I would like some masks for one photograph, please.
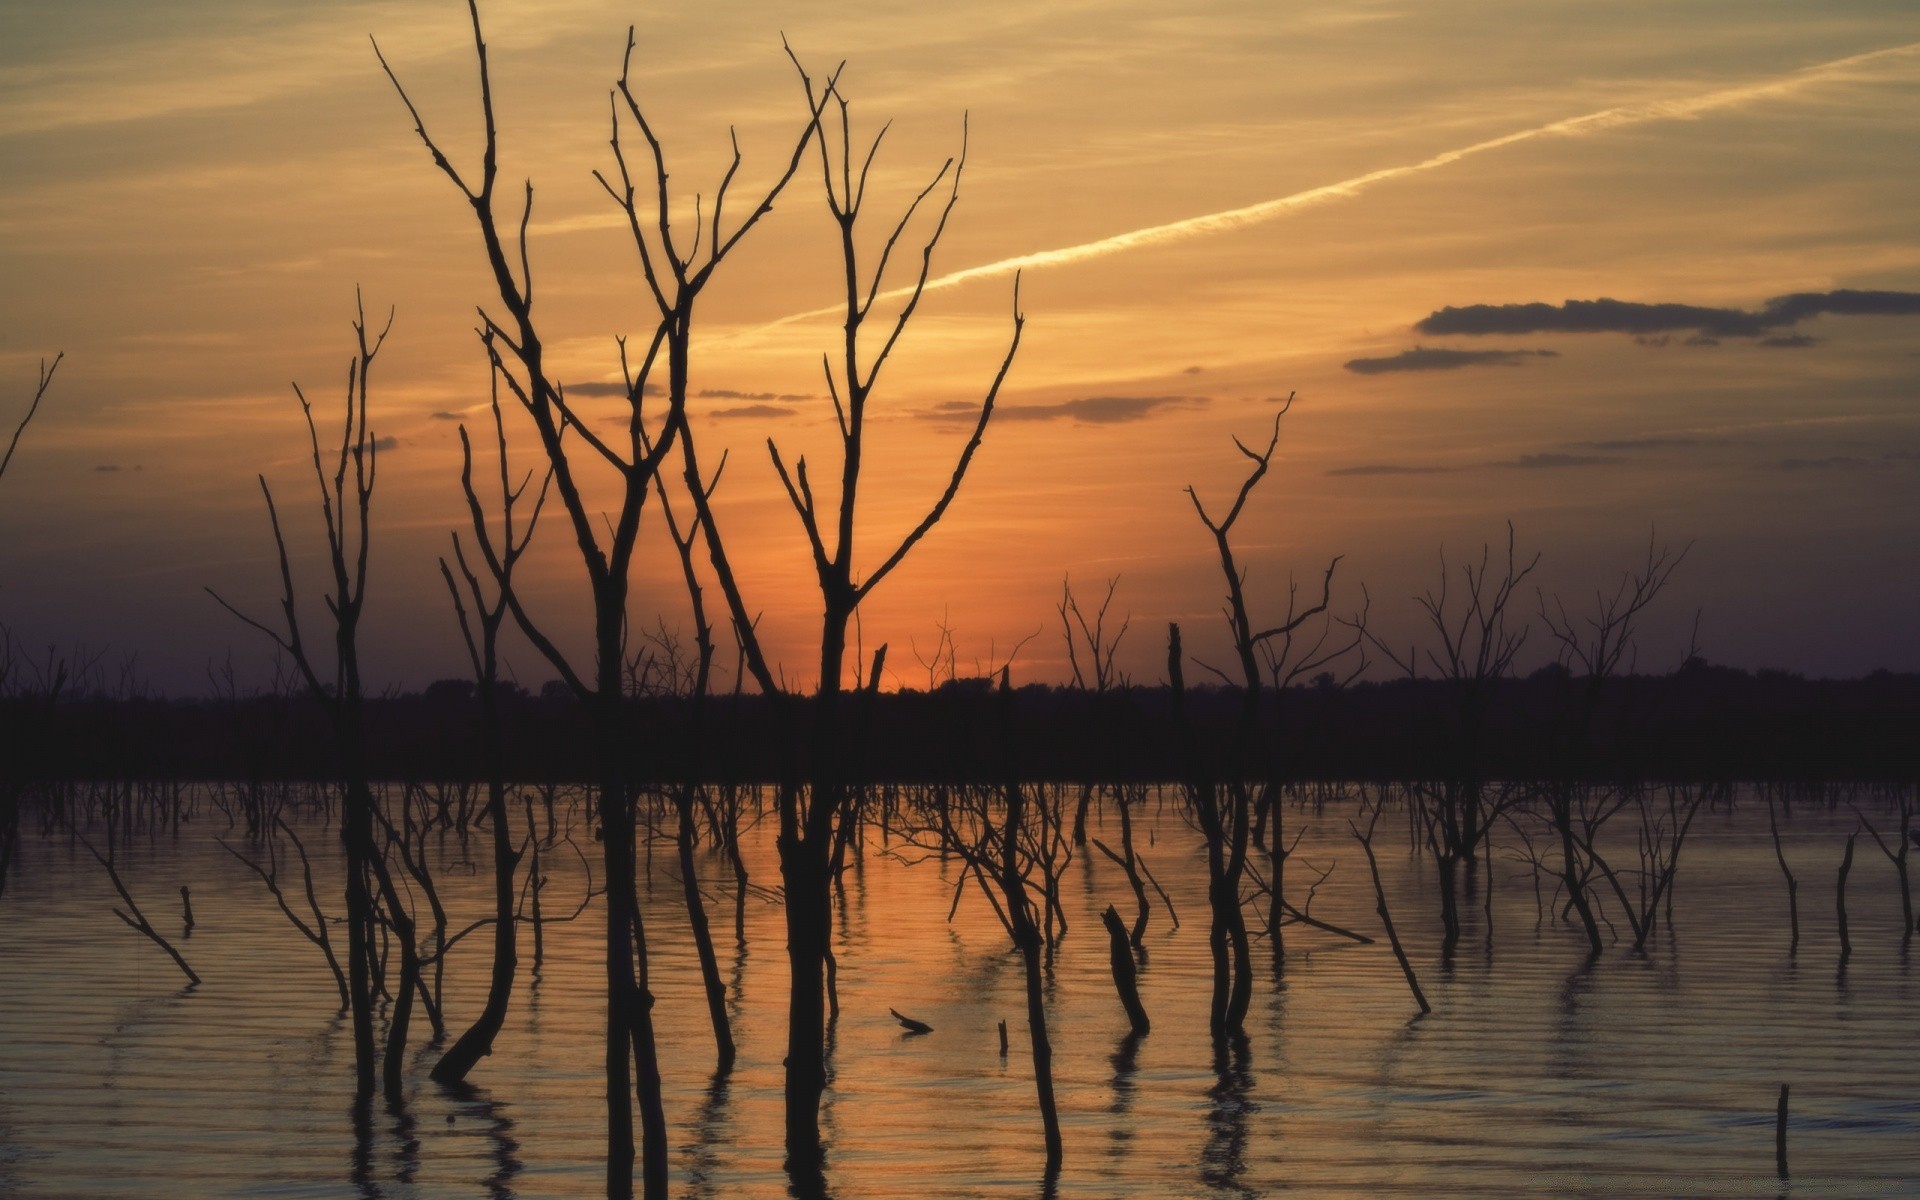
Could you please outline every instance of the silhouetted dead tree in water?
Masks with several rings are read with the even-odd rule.
[[[1800,931],[1798,915],[1797,894],[1798,883],[1785,858],[1776,810],[1775,789],[1769,786],[1765,788],[1765,799],[1768,808],[1769,828],[1777,860],[1785,880],[1788,895],[1791,937],[1789,948],[1789,958],[1796,957]]]
[[[1387,934],[1392,951],[1414,998],[1423,1014],[1430,1014],[1432,1009],[1420,986],[1410,961],[1399,938],[1391,916],[1372,843],[1378,820],[1384,807],[1383,798],[1376,795],[1368,813],[1364,831],[1358,823],[1350,821],[1349,828],[1354,838],[1362,847],[1368,862],[1376,898],[1376,910]]]
[[[320,906],[314,884],[311,862],[304,843],[275,804],[267,830],[258,837],[264,849],[264,860],[238,850],[222,838],[215,839],[218,844],[259,877],[283,915],[304,938],[320,950],[338,987],[342,1014],[350,1011],[351,997],[348,980],[339,963],[329,931],[329,921]],[[280,855],[279,836],[283,834],[293,844],[301,866],[302,886],[308,916],[304,919],[290,904],[279,880]]]
[[[1070,579],[1063,579],[1062,599],[1056,605],[1075,688],[1103,699],[1112,687],[1126,688],[1129,683],[1116,667],[1117,651],[1130,625],[1130,616],[1120,617],[1118,629],[1110,635],[1107,630],[1108,618],[1119,580],[1117,574],[1108,580],[1106,590],[1092,620],[1088,619],[1073,592]],[[1072,841],[1075,846],[1086,845],[1086,818],[1095,791],[1089,782],[1082,786],[1073,824]],[[1138,894],[1140,887],[1129,849],[1129,859],[1122,861]],[[1084,645],[1087,662],[1085,669],[1081,662],[1081,650]],[[1142,922],[1144,926],[1144,899],[1142,895]]]
[[[432,1068],[431,1077],[442,1084],[462,1082],[481,1058],[490,1055],[508,1009],[518,961],[515,878],[523,851],[516,848],[507,802],[505,731],[499,710],[499,637],[507,615],[514,571],[533,537],[551,482],[551,470],[545,474],[523,526],[516,526],[515,509],[526,496],[532,473],[514,483],[509,469],[506,433],[499,400],[498,373],[491,373],[490,411],[494,428],[501,532],[498,541],[475,486],[473,448],[464,423],[459,430],[462,452],[461,484],[469,514],[473,543],[493,586],[490,594],[467,557],[465,545],[457,532],[452,535],[453,559],[459,570],[458,581],[445,557],[438,564],[451,598],[475,681],[482,765],[487,791],[486,812],[492,835],[495,903],[493,961],[487,998],[481,1013]]]
[[[1853,862],[1858,830],[1848,834],[1842,859],[1837,873],[1836,904],[1837,928],[1840,945],[1839,970],[1844,974],[1852,949],[1846,900],[1846,888]]]
[[[1399,653],[1372,635],[1367,640],[1411,680],[1430,669],[1447,684],[1453,726],[1448,730],[1451,767],[1437,783],[1417,787],[1414,793],[1427,845],[1437,865],[1443,935],[1443,953],[1452,953],[1461,936],[1458,872],[1464,864],[1470,895],[1480,851],[1500,813],[1506,796],[1490,796],[1482,758],[1488,716],[1495,694],[1510,675],[1512,664],[1530,633],[1524,619],[1516,627],[1509,621],[1516,593],[1541,560],[1538,552],[1523,564],[1516,555],[1514,528],[1509,522],[1504,569],[1497,568],[1487,545],[1477,565],[1470,560],[1462,566],[1460,592],[1453,591],[1451,570],[1442,551],[1439,585],[1414,598],[1438,644]]]
[[[671,691],[684,693],[689,719],[684,735],[688,764],[685,777],[669,790],[676,814],[676,845],[685,903],[701,971],[716,1048],[718,1072],[730,1071],[737,1055],[727,1007],[726,986],[720,974],[694,855],[697,829],[696,808],[707,763],[708,717],[715,643],[694,555],[700,518],[696,511],[694,525],[683,532],[663,476],[654,476],[663,521],[676,552],[688,598],[695,639],[693,660],[686,672],[673,672]],[[719,820],[712,822],[715,838],[721,837]],[[739,865],[737,838],[730,852]],[[737,906],[744,901],[744,873]]]
[[[376,1047],[373,1019],[377,900],[400,943],[400,984],[393,990],[382,1076],[387,1094],[397,1098],[402,1092],[406,1040],[420,968],[412,918],[386,864],[386,855],[375,834],[377,802],[368,779],[358,634],[366,593],[371,508],[378,448],[367,422],[368,376],[393,320],[370,340],[364,312],[356,296],[356,356],[348,370],[343,427],[331,474],[323,463],[312,407],[297,384],[294,388],[305,421],[327,543],[333,589],[324,596],[332,620],[333,664],[327,679],[303,636],[293,574],[273,495],[263,475],[259,481],[269,514],[281,578],[280,621],[273,627],[246,615],[208,588],[209,594],[237,618],[267,636],[297,669],[311,697],[327,714],[334,736],[335,763],[343,793],[341,834],[345,850],[349,1004],[355,1044],[356,1095],[362,1104],[373,1094]]]
[[[1257,452],[1236,438],[1233,444],[1253,465],[1223,517],[1213,518],[1191,485],[1186,490],[1198,517],[1211,536],[1227,588],[1225,615],[1238,668],[1238,679],[1217,668],[1206,667],[1240,692],[1239,712],[1220,762],[1213,762],[1197,744],[1185,716],[1182,653],[1178,626],[1170,626],[1168,661],[1175,720],[1188,746],[1185,786],[1207,848],[1211,921],[1209,942],[1215,970],[1209,1025],[1216,1035],[1241,1035],[1252,995],[1251,949],[1242,893],[1255,814],[1255,788],[1272,789],[1279,765],[1259,747],[1263,652],[1276,674],[1288,670],[1287,649],[1275,647],[1327,612],[1337,557],[1325,569],[1320,600],[1304,608],[1291,598],[1286,619],[1264,630],[1253,625],[1245,593],[1245,575],[1231,547],[1231,534],[1256,486],[1267,474],[1278,445],[1281,421],[1291,406],[1291,396],[1275,415],[1268,447]]]
[[[1037,1097],[1043,1124],[1049,1177],[1059,1171],[1063,1150],[1052,1069],[1052,1047],[1045,1010],[1046,971],[1042,960],[1050,900],[1056,893],[1066,858],[1056,851],[1064,839],[1057,798],[1051,818],[1042,811],[1049,804],[1017,779],[1013,749],[1015,729],[1010,672],[1002,670],[1000,687],[1003,780],[998,787],[938,787],[923,818],[926,827],[909,831],[914,843],[931,852],[958,858],[963,866],[955,885],[954,910],[970,881],[977,883],[1021,956]],[[1123,935],[1117,935],[1116,980],[1125,996],[1127,983],[1120,983],[1121,958],[1129,970],[1133,964]],[[1145,1018],[1136,994],[1129,1008],[1141,1033]],[[1120,929],[1118,916],[1110,909],[1110,928]]]
[[[845,281],[843,335],[836,364],[830,355],[824,364],[842,455],[837,503],[816,493],[805,457],[790,466],[769,438],[771,462],[802,527],[823,604],[818,681],[808,746],[797,750],[777,789],[778,845],[785,899],[791,986],[786,1057],[786,1136],[789,1170],[796,1191],[811,1195],[825,1190],[818,1110],[826,1084],[826,995],[832,924],[831,887],[835,852],[857,797],[848,780],[856,714],[844,686],[849,627],[862,604],[945,515],[956,496],[993,413],[994,404],[1018,348],[1022,326],[1016,279],[1012,338],[942,492],[919,519],[862,578],[854,559],[869,406],[884,369],[918,307],[937,247],[956,202],[966,151],[945,163],[893,224],[871,262],[862,252],[860,224],[879,137],[856,159],[847,104],[832,78],[821,88],[800,72],[816,122],[826,105],[838,107],[838,139],[821,134],[818,149],[827,207],[838,234]],[[751,612],[743,597],[710,503],[713,484],[700,465],[691,429],[681,428],[685,480],[746,668],[764,694],[782,699],[789,694],[762,651]],[[877,349],[865,340],[893,258],[923,204],[945,183],[947,194],[920,249],[918,270],[898,310],[880,321]]]
[[[199,986],[201,979],[171,942],[152,926],[123,882],[117,868],[115,827],[121,815],[114,810],[119,802],[112,784],[104,789],[106,802],[104,828],[107,849],[104,855],[75,825],[73,834],[105,871],[110,882],[126,907],[126,911],[116,908],[112,909],[113,914],[130,928],[141,934],[167,953],[193,986]]]
[[[1592,954],[1597,955],[1604,949],[1593,899],[1595,879],[1608,871],[1595,843],[1598,829],[1623,801],[1607,798],[1605,790],[1580,786],[1576,781],[1585,772],[1593,752],[1594,720],[1602,690],[1630,662],[1640,617],[1665,589],[1688,552],[1649,542],[1644,565],[1625,574],[1612,593],[1596,592],[1592,611],[1575,618],[1558,598],[1550,605],[1543,593],[1539,598],[1540,618],[1558,647],[1558,662],[1572,674],[1579,689],[1566,740],[1565,759],[1545,788],[1551,823],[1560,841],[1562,881],[1571,907],[1578,914]]]
[[[1878,826],[1856,805],[1852,806],[1861,828],[1865,830],[1896,871],[1902,914],[1902,945],[1911,942],[1915,929],[1914,906],[1908,866],[1908,854],[1913,845],[1914,821],[1920,800],[1911,789],[1901,788],[1895,790],[1893,815],[1897,824],[1889,836],[1883,836]]]
[[[641,1110],[643,1190],[652,1198],[666,1193],[668,1162],[645,938],[637,897],[634,818],[623,731],[627,605],[643,507],[678,440],[686,438],[693,311],[718,268],[766,213],[798,169],[827,99],[809,97],[809,111],[780,175],[728,230],[722,218],[741,159],[738,148],[713,197],[711,221],[700,211],[691,237],[674,229],[665,152],[637,97],[632,74],[635,39],[631,29],[612,104],[611,145],[618,179],[595,175],[624,213],[658,320],[636,365],[620,340],[627,409],[624,437],[602,438],[550,375],[545,339],[535,317],[533,279],[526,238],[534,189],[527,183],[515,244],[503,232],[495,211],[498,145],[487,51],[475,0],[469,2],[485,133],[477,183],[452,164],[390,68],[381,60],[435,164],[457,188],[474,214],[505,317],[502,321],[482,312],[482,339],[488,358],[532,422],[552,472],[553,487],[574,534],[587,576],[593,609],[593,666],[579,672],[527,612],[512,587],[502,585],[517,623],[588,710],[596,762],[607,893],[607,1070],[609,1196],[626,1196],[633,1190],[632,1091]],[[590,497],[589,467],[610,473],[617,501],[605,519]],[[643,197],[624,148],[630,130],[644,140],[651,169]],[[650,431],[645,402],[658,367],[664,367],[665,411]]]

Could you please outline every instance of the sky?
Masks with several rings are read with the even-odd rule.
[[[1015,680],[1059,682],[1068,674],[1056,608],[1064,585],[1130,619],[1119,665],[1138,683],[1164,679],[1166,623],[1179,622],[1197,659],[1224,666],[1223,578],[1184,488],[1220,511],[1289,395],[1273,466],[1234,532],[1255,619],[1284,612],[1292,581],[1308,596],[1337,555],[1331,604],[1397,647],[1428,642],[1414,598],[1513,533],[1541,597],[1582,613],[1658,544],[1689,550],[1646,625],[1636,666],[1665,671],[1694,646],[1711,661],[1830,677],[1920,664],[1920,13],[1908,2],[1471,3],[1067,2],[614,4],[607,0],[484,0],[506,191],[534,186],[528,245],[555,377],[612,417],[620,337],[647,338],[651,306],[622,217],[592,176],[609,168],[609,95],[632,24],[635,86],[669,154],[681,229],[727,167],[731,127],[742,151],[738,196],[775,178],[804,122],[804,98],[780,39],[819,77],[840,63],[856,139],[888,129],[870,184],[869,248],[967,136],[961,199],[935,253],[929,290],[873,400],[860,560],[872,567],[937,496],[1011,335],[1015,268],[1025,333],[984,443],[949,515],[862,608],[861,644],[889,646],[889,686],[927,687],[945,627],[961,674],[1012,662]],[[206,594],[271,619],[279,582],[257,475],[279,500],[310,630],[322,619],[321,530],[294,381],[330,425],[343,397],[356,292],[394,330],[372,376],[371,424],[381,439],[364,655],[373,687],[418,687],[466,668],[437,561],[463,523],[457,427],[485,428],[489,373],[473,331],[478,307],[499,311],[470,211],[428,157],[373,53],[376,40],[453,159],[471,169],[481,148],[473,45],[459,0],[321,0],[292,7],[235,0],[0,0],[0,416],[10,435],[49,356],[67,356],[0,489],[0,620],[21,645],[75,655],[160,692],[197,695],[229,665],[249,687],[266,677],[272,648]],[[837,437],[820,361],[838,343],[835,233],[813,160],[723,267],[697,315],[692,404],[704,451],[731,455],[716,505],[770,651],[798,687],[816,674],[819,602],[805,543],[764,447],[837,477]],[[582,653],[588,602],[577,551],[556,519],[526,561],[522,595],[563,646]],[[636,576],[633,629],[688,631],[671,548],[652,522]],[[529,687],[553,672],[518,641],[508,666]],[[523,422],[509,429],[521,468],[538,453]],[[1536,628],[1521,665],[1552,655]]]

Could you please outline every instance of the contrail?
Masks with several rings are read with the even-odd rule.
[[[1654,121],[1683,119],[1789,94],[1846,75],[1867,64],[1920,51],[1919,42],[1864,53],[1804,68],[1782,76],[1676,99],[1617,106],[1533,127],[1437,154],[1414,163],[1383,168],[1340,181],[1258,203],[1138,229],[1079,244],[1012,257],[938,276],[925,284],[929,291],[1035,268],[1076,263],[1151,246],[1247,227],[1322,203],[1353,197],[1378,183],[1450,165],[1473,156],[1539,138],[1580,135]],[[840,305],[785,316],[759,327],[763,330],[845,311]],[[890,299],[910,294],[911,288],[900,287],[883,294]]]

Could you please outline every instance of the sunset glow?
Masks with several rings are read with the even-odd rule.
[[[607,101],[632,22],[636,86],[668,153],[685,233],[722,178],[737,129],[743,197],[778,174],[806,112],[781,36],[816,77],[843,60],[856,144],[891,123],[873,170],[871,244],[968,138],[964,183],[926,295],[875,395],[861,547],[869,569],[937,498],[1011,335],[1014,272],[1027,325],[995,419],[950,514],[861,610],[862,646],[890,645],[888,686],[927,687],[944,625],[962,674],[1007,662],[1029,682],[1068,677],[1055,609],[1064,579],[1132,616],[1123,669],[1158,683],[1172,620],[1202,660],[1220,651],[1218,569],[1183,488],[1214,504],[1243,477],[1233,438],[1264,443],[1278,402],[1293,394],[1274,467],[1237,533],[1254,608],[1277,612],[1342,554],[1333,607],[1370,616],[1390,643],[1417,636],[1412,596],[1513,523],[1548,595],[1606,588],[1656,540],[1694,547],[1640,653],[1649,670],[1678,662],[1700,612],[1699,648],[1712,661],[1833,676],[1920,667],[1920,207],[1920,15],[1871,3],[1672,6],[1061,4],[622,6],[602,0],[486,3],[507,214],[532,180],[529,250],[555,378],[593,419],[625,420],[616,337],[646,341],[653,308],[621,216],[592,176],[610,170]],[[486,428],[488,373],[472,326],[497,305],[469,209],[430,161],[367,42],[373,37],[458,165],[478,162],[480,109],[464,6],[455,0],[326,0],[283,13],[238,0],[79,0],[0,11],[0,423],[9,434],[32,395],[37,362],[64,351],[60,375],[0,486],[0,619],[28,644],[86,649],[173,694],[204,690],[210,663],[264,679],[266,649],[203,591],[264,611],[279,585],[255,474],[274,487],[316,612],[323,584],[296,379],[329,423],[346,375],[355,289],[396,324],[373,384],[371,424],[382,440],[367,637],[370,683],[413,688],[466,669],[436,562],[463,521],[456,427]],[[765,448],[838,478],[836,423],[819,362],[838,345],[838,252],[813,156],[722,272],[696,315],[692,405],[705,454],[730,458],[716,502],[770,649],[796,684],[816,673],[819,603],[805,542]],[[522,576],[527,603],[569,649],[585,652],[587,602],[577,550],[553,518]],[[654,523],[637,570],[634,627],[684,629],[685,603],[670,545]],[[890,287],[911,282],[925,218],[897,252]],[[518,642],[512,670],[533,687],[552,671]],[[522,421],[511,451],[520,472],[539,454]]]

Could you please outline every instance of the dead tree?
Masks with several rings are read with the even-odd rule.
[[[1595,718],[1601,694],[1610,680],[1631,663],[1639,621],[1648,607],[1665,590],[1690,548],[1673,549],[1650,539],[1644,565],[1624,574],[1611,594],[1596,590],[1592,610],[1575,618],[1558,597],[1551,603],[1539,592],[1539,616],[1558,649],[1558,661],[1578,681],[1579,689],[1555,775],[1546,788],[1550,822],[1560,841],[1562,880],[1571,907],[1579,916],[1592,956],[1604,949],[1593,899],[1595,883],[1608,870],[1595,844],[1595,833],[1602,818],[1582,809],[1592,794],[1580,781],[1592,769]]]
[[[775,472],[800,522],[822,601],[817,691],[808,708],[811,727],[794,749],[789,768],[777,787],[778,849],[784,889],[791,985],[786,1056],[786,1135],[789,1173],[802,1193],[825,1188],[818,1111],[827,1081],[827,974],[831,953],[833,859],[856,795],[849,782],[856,715],[845,685],[849,629],[860,606],[946,514],[979,447],[1018,346],[1022,327],[1016,279],[1012,338],[941,494],[875,565],[863,572],[854,560],[862,474],[868,447],[867,418],[881,375],[912,319],[930,276],[933,255],[958,198],[966,151],[944,164],[892,225],[871,262],[865,257],[860,225],[880,136],[856,155],[847,103],[831,78],[819,90],[802,70],[810,110],[817,116],[829,104],[838,111],[838,138],[820,136],[819,157],[827,208],[838,235],[845,280],[842,344],[823,361],[840,443],[839,489],[833,500],[816,493],[806,458],[789,466],[772,439],[766,443]],[[698,459],[693,431],[683,425],[680,439],[686,484],[748,673],[786,714],[801,711],[765,655],[709,501],[713,485]],[[946,196],[920,246],[918,269],[897,310],[876,312],[891,262],[926,200],[945,185]],[[877,338],[868,338],[870,322],[879,326]]]
[[[1014,697],[1009,671],[1002,669],[998,692],[1001,734],[1000,782],[993,786],[937,787],[922,828],[909,830],[909,840],[940,857],[957,859],[963,865],[955,885],[954,912],[970,882],[978,885],[1021,957],[1037,1098],[1042,1120],[1049,1178],[1057,1173],[1064,1153],[1052,1072],[1052,1048],[1045,1009],[1046,969],[1043,963],[1047,897],[1056,892],[1064,860],[1053,853],[1052,843],[1064,840],[1057,820],[1035,819],[1042,804],[1018,778]],[[1115,934],[1115,974],[1133,963],[1122,931]],[[1129,1009],[1138,1027],[1146,1021],[1135,996]],[[1109,929],[1122,930],[1116,913],[1110,909]],[[1119,984],[1123,997],[1131,979]]]
[[[341,1013],[350,1012],[351,1000],[348,980],[341,967],[331,939],[328,920],[319,903],[314,883],[311,861],[303,841],[275,805],[269,828],[259,837],[264,846],[264,859],[242,852],[222,838],[215,839],[218,844],[260,878],[282,914],[306,940],[320,950],[338,987]],[[304,918],[292,908],[279,881],[280,853],[278,837],[283,833],[293,844],[301,866],[302,886],[308,916]]]
[[[1201,522],[1211,536],[1227,588],[1225,615],[1238,670],[1236,675],[1199,663],[1239,692],[1238,714],[1219,763],[1207,762],[1190,730],[1186,732],[1188,768],[1186,786],[1194,817],[1207,845],[1210,917],[1209,943],[1215,970],[1209,1025],[1216,1036],[1241,1036],[1252,995],[1251,949],[1242,892],[1255,813],[1255,790],[1274,782],[1279,764],[1259,737],[1263,649],[1291,636],[1327,611],[1337,557],[1325,569],[1320,600],[1302,609],[1295,599],[1284,621],[1263,629],[1254,625],[1245,593],[1245,575],[1232,549],[1231,534],[1256,486],[1267,474],[1278,445],[1281,421],[1291,406],[1291,397],[1275,415],[1268,447],[1257,452],[1236,438],[1235,446],[1253,465],[1223,517],[1213,518],[1191,485],[1185,490]],[[1175,699],[1176,722],[1184,725],[1184,683],[1178,627],[1170,629],[1169,676]]]
[[[495,903],[493,961],[487,999],[479,1016],[435,1064],[430,1076],[441,1084],[462,1082],[481,1058],[490,1055],[508,1009],[518,962],[516,876],[522,853],[516,846],[507,804],[505,732],[500,714],[499,639],[507,614],[514,570],[530,544],[547,495],[552,473],[545,475],[523,525],[516,525],[515,508],[526,498],[531,472],[516,484],[511,475],[496,373],[489,397],[494,428],[501,531],[497,541],[474,481],[474,455],[465,425],[459,431],[463,455],[461,477],[474,544],[493,587],[482,583],[457,532],[452,535],[453,558],[460,577],[443,557],[439,562],[475,679],[482,766],[487,788],[486,813],[492,835]]]
[[[1442,779],[1417,789],[1414,795],[1428,847],[1436,862],[1445,953],[1452,953],[1461,936],[1458,875],[1464,865],[1468,893],[1472,891],[1480,851],[1498,817],[1499,797],[1490,797],[1482,755],[1489,709],[1530,632],[1526,622],[1509,623],[1516,593],[1541,560],[1538,552],[1523,564],[1516,554],[1514,528],[1509,522],[1503,570],[1491,559],[1491,546],[1484,546],[1480,560],[1462,565],[1460,591],[1453,590],[1453,574],[1442,551],[1439,584],[1414,599],[1438,644],[1399,653],[1376,636],[1367,640],[1411,681],[1429,669],[1444,682],[1450,703],[1446,766]]]
[[[1790,930],[1789,959],[1796,957],[1800,932],[1797,899],[1798,882],[1785,858],[1777,817],[1775,812],[1774,789],[1770,786],[1764,786],[1764,795],[1768,807],[1769,827],[1776,858],[1785,879],[1789,904]]]
[[[687,671],[674,673],[674,685],[669,690],[686,702],[688,718],[682,741],[687,752],[686,774],[670,791],[676,814],[676,842],[683,892],[715,1040],[718,1072],[730,1071],[737,1054],[727,1007],[726,986],[720,973],[695,861],[696,809],[708,756],[709,712],[713,661],[716,647],[695,556],[699,516],[695,514],[696,525],[683,531],[663,475],[654,478],[664,524],[675,549],[687,595],[695,640],[693,660]],[[739,853],[736,839],[730,851],[737,866]],[[715,837],[719,837],[720,821],[713,822]],[[737,906],[745,900],[742,890]]]
[[[175,946],[151,925],[122,879],[117,868],[115,827],[120,815],[113,810],[118,800],[109,795],[105,815],[104,828],[107,846],[104,855],[75,825],[73,834],[103,869],[115,891],[126,906],[125,911],[119,908],[112,909],[113,914],[130,928],[139,933],[167,953],[189,982],[189,987],[197,987],[202,981]]]
[[[1108,619],[1119,580],[1118,574],[1109,578],[1103,598],[1090,621],[1071,588],[1070,577],[1063,579],[1062,597],[1056,606],[1075,689],[1091,693],[1097,713],[1112,688],[1126,688],[1127,681],[1117,668],[1117,651],[1130,625],[1130,616],[1121,616],[1118,629],[1108,634]],[[1096,789],[1091,782],[1082,783],[1073,823],[1072,838],[1074,846],[1086,846],[1086,819]],[[1141,893],[1137,872],[1128,860],[1117,859],[1126,869],[1137,894]],[[1083,646],[1088,662],[1082,667],[1081,652]],[[1144,929],[1144,895],[1140,923]]]
[[[1385,890],[1381,878],[1372,844],[1379,817],[1384,806],[1384,797],[1377,796],[1372,804],[1364,831],[1357,822],[1349,821],[1349,828],[1354,838],[1362,847],[1368,862],[1376,899],[1376,910],[1381,920],[1393,953],[1413,996],[1423,1015],[1431,1013],[1432,1009],[1420,986],[1409,958],[1405,951],[1391,917]]]
[[[312,407],[297,384],[293,387],[305,421],[327,545],[332,587],[324,598],[333,628],[331,670],[304,640],[292,567],[273,496],[264,476],[259,478],[278,558],[281,585],[280,620],[272,626],[246,615],[208,588],[213,598],[237,618],[267,636],[299,673],[309,694],[327,715],[333,733],[335,766],[343,795],[341,830],[346,862],[349,1006],[355,1045],[356,1096],[363,1105],[373,1094],[376,1047],[373,1019],[377,908],[383,906],[401,947],[401,971],[388,1024],[382,1080],[389,1097],[402,1094],[406,1039],[420,967],[411,917],[387,867],[385,851],[376,836],[376,803],[366,765],[359,631],[366,596],[372,501],[377,465],[377,443],[367,423],[369,372],[393,322],[391,312],[384,328],[370,340],[363,307],[356,296],[356,356],[348,369],[342,430],[330,473],[324,463]]]
[[[610,109],[614,174],[595,173],[625,217],[658,318],[639,363],[629,361],[625,339],[619,343],[627,412],[623,437],[603,438],[567,398],[548,365],[547,342],[535,317],[533,276],[526,239],[534,195],[526,184],[516,233],[503,230],[496,209],[498,146],[491,78],[476,0],[469,0],[485,141],[477,180],[459,169],[427,131],[422,116],[383,57],[382,62],[435,164],[458,189],[476,220],[504,317],[482,313],[482,341],[488,358],[533,425],[586,572],[593,609],[593,666],[577,671],[508,587],[503,587],[518,628],[539,649],[588,711],[598,780],[598,814],[606,869],[608,1025],[606,1050],[609,1196],[626,1196],[633,1190],[633,1092],[641,1112],[643,1188],[650,1198],[667,1192],[668,1157],[647,972],[646,940],[638,906],[633,798],[624,743],[624,673],[630,580],[643,510],[659,472],[686,431],[693,309],[720,266],[767,212],[796,171],[819,122],[820,101],[811,105],[781,174],[729,228],[723,218],[741,158],[737,147],[713,197],[711,220],[697,203],[695,228],[676,232],[665,152],[638,99],[632,74],[635,39],[631,29]],[[626,152],[627,137],[643,139],[650,166],[644,192]],[[588,494],[610,477],[616,501],[608,515]],[[664,412],[651,419],[644,402],[656,386],[664,395]]]
[[[1879,828],[1857,805],[1852,806],[1860,826],[1864,828],[1895,870],[1902,912],[1903,945],[1911,941],[1915,930],[1914,905],[1908,865],[1909,852],[1914,843],[1913,835],[1916,812],[1920,812],[1920,800],[1911,789],[1898,787],[1895,791],[1893,818],[1897,823],[1889,835],[1883,836]]]

